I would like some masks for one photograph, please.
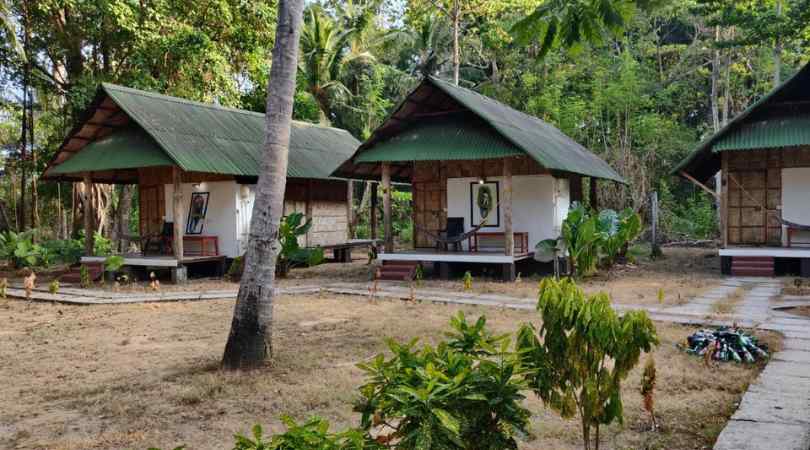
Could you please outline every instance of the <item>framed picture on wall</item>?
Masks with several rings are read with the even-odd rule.
[[[499,227],[499,186],[497,181],[489,181],[484,183],[476,182],[470,182],[470,207],[471,227],[477,227],[485,218],[487,219],[483,227]]]
[[[209,192],[193,192],[191,195],[191,201],[188,216],[186,230],[186,234],[191,235],[197,235],[202,234],[207,211],[207,207],[209,198]]]

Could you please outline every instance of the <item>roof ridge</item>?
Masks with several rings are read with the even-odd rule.
[[[508,108],[528,118],[541,122],[541,123],[553,126],[552,124],[536,116],[527,113],[518,109],[498,100],[480,93],[472,89],[461,86],[458,86],[446,80],[430,75],[428,76],[431,80],[440,82],[451,88],[462,90],[466,91],[479,97],[484,100],[496,103],[501,106]]]
[[[107,82],[103,82],[102,85],[106,90],[108,88],[125,92],[130,94],[159,99],[176,103],[194,106],[249,115],[265,117],[267,113],[262,113],[254,111],[209,103],[143,90]],[[293,119],[293,123],[299,125],[316,127],[348,133],[348,131],[340,128]]]

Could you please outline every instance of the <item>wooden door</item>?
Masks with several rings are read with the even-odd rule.
[[[165,204],[164,189],[163,185],[139,185],[139,228],[142,237],[151,234],[159,234],[162,230],[163,222],[165,214]]]

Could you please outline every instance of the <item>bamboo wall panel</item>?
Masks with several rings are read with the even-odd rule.
[[[803,167],[810,167],[810,148],[764,150],[724,152],[728,167],[728,204],[726,210],[727,216],[725,222],[727,227],[728,243],[732,245],[760,245],[781,246],[782,238],[782,230],[778,219],[781,214],[782,177],[781,172],[782,168]]]

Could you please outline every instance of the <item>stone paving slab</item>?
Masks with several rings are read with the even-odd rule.
[[[803,425],[758,422],[731,420],[722,431],[714,447],[715,450],[807,450],[810,445],[810,429]]]
[[[766,392],[782,395],[795,396],[805,400],[810,401],[810,378],[805,378],[783,375],[773,372],[768,372],[760,375],[756,381],[749,386],[749,391]]]
[[[756,422],[772,422],[788,424],[804,425],[810,428],[810,417],[807,413],[810,408],[810,400],[796,395],[781,395],[773,391],[755,390],[750,390],[745,393],[738,409],[732,417],[733,420],[740,420]]]
[[[776,376],[787,376],[810,379],[810,365],[806,364],[786,361],[773,360],[767,364],[761,375]]]
[[[772,359],[779,361],[793,362],[805,364],[810,364],[810,351],[799,350],[791,349],[783,350],[772,355]],[[807,367],[810,369],[810,366]]]

